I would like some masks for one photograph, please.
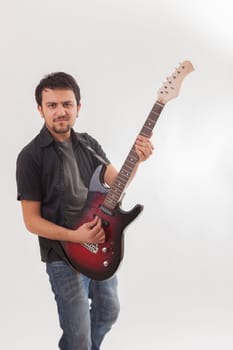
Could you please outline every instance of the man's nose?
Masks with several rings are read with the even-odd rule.
[[[58,114],[56,115],[63,116],[66,114],[65,108],[61,105],[58,105],[57,108],[56,113]]]

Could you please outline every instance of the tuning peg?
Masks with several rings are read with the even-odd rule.
[[[171,77],[167,77],[166,79],[169,84],[172,84]]]

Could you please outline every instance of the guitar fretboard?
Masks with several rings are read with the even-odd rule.
[[[138,156],[133,145],[120,171],[108,193],[104,201],[103,206],[111,210],[112,210],[117,206],[126,187],[138,160]],[[164,105],[158,101],[156,101],[143,126],[139,134],[149,138],[153,129],[163,109]]]

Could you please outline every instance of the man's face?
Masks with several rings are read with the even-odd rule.
[[[73,91],[65,89],[44,89],[42,92],[42,106],[38,106],[38,109],[45,121],[46,126],[56,139],[63,140],[70,136],[70,130],[73,126],[75,122],[80,106],[81,105],[77,105],[76,99]]]

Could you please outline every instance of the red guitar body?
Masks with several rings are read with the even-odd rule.
[[[124,249],[124,228],[133,221],[144,208],[140,205],[136,205],[132,210],[127,212],[122,210],[118,205],[113,210],[109,210],[103,207],[103,203],[108,193],[109,189],[102,185],[100,178],[102,178],[104,167],[100,166],[96,170],[92,177],[86,203],[77,220],[77,223],[74,228],[75,229],[82,225],[82,224],[92,220],[96,215],[102,219],[102,225],[106,235],[106,239],[105,243],[99,244],[81,244],[69,242],[60,242],[67,258],[70,264],[78,271],[95,280],[103,280],[112,276],[118,268],[123,257]]]

